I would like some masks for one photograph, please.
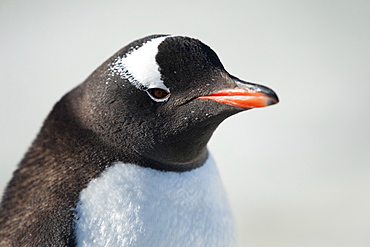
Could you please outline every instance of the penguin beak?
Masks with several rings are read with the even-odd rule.
[[[203,99],[207,99],[222,103],[244,108],[249,109],[261,107],[264,107],[275,104],[279,102],[278,98],[274,91],[264,86],[243,81],[235,77],[231,77],[237,86],[233,88],[224,89],[208,95],[197,97]]]

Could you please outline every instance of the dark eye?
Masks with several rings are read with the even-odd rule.
[[[150,95],[155,99],[159,100],[163,100],[169,97],[170,93],[166,90],[159,88],[152,88],[147,90]]]

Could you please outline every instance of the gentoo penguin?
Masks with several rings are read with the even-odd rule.
[[[43,127],[8,184],[1,204],[0,221],[0,246],[209,246],[234,246],[233,223],[230,211],[215,164],[206,146],[212,134],[220,123],[229,116],[251,108],[268,106],[279,102],[276,94],[267,87],[243,81],[227,72],[214,51],[199,40],[187,37],[166,35],[153,35],[135,41],[120,50],[94,71],[84,82],[68,93],[56,104],[44,123]]]

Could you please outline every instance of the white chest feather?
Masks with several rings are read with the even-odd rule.
[[[79,204],[77,206],[76,236],[78,246],[162,246],[232,246],[234,242],[234,233],[232,217],[216,167],[212,158],[208,158],[207,162],[201,167],[192,171],[183,173],[167,172],[162,172],[129,164],[117,163],[102,173],[100,177],[89,183],[86,189],[81,192]]]

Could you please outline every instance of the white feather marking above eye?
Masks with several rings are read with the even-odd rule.
[[[163,36],[165,37],[160,37],[150,40],[145,43],[140,47],[132,51],[123,57],[118,57],[112,64],[110,68],[113,74],[118,74],[122,79],[126,79],[136,87],[141,90],[144,90],[154,88],[160,88],[165,90],[170,91],[168,87],[164,83],[161,78],[161,75],[159,71],[159,67],[155,59],[158,49],[159,44],[170,36]]]

